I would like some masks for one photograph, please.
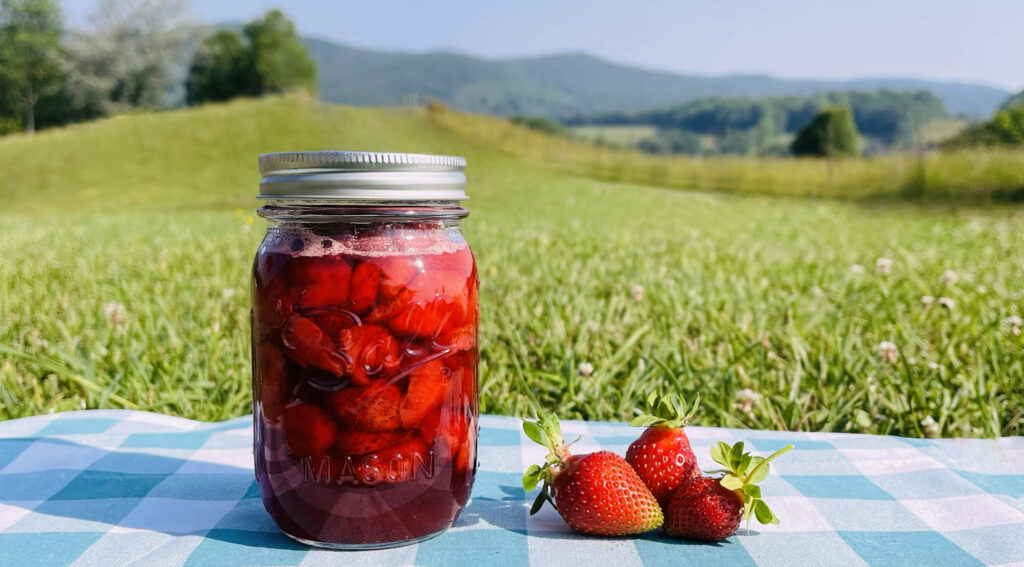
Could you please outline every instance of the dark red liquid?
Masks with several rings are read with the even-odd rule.
[[[265,507],[283,531],[305,541],[357,546],[400,542],[434,534],[450,526],[468,500],[475,470],[477,429],[477,279],[474,258],[457,231],[438,223],[370,225],[311,231],[272,227],[256,257],[254,268],[253,352],[256,474]]]

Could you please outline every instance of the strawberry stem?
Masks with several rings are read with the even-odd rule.
[[[748,478],[753,478],[756,472],[762,467],[774,459],[791,450],[795,447],[791,444],[776,451],[762,461],[752,470],[744,476],[744,480]]]

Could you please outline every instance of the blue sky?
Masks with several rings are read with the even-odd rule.
[[[618,62],[675,72],[704,74],[757,73],[792,78],[835,78],[901,76],[979,82],[1016,90],[1024,89],[1024,46],[1019,25],[1024,21],[1024,0],[925,0],[801,1],[794,0],[697,2],[596,0],[576,2],[553,0],[518,0],[514,2],[415,0],[336,1],[192,0],[192,9],[200,19],[212,22],[249,20],[271,7],[282,7],[296,22],[301,33],[362,47],[402,51],[454,50],[487,57],[505,57],[581,50]],[[97,0],[63,0],[71,24],[81,24]]]

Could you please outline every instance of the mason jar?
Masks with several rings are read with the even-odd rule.
[[[468,500],[475,474],[478,425],[477,378],[478,352],[477,270],[472,252],[462,234],[465,160],[457,157],[373,152],[303,152],[260,155],[262,215],[267,219],[267,233],[255,256],[253,272],[252,348],[255,473],[265,508],[285,534],[308,545],[335,548],[389,547],[424,540],[449,528]]]

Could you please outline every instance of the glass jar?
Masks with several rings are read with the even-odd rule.
[[[289,536],[308,545],[336,548],[387,547],[420,541],[440,533],[452,524],[469,498],[476,467],[478,330],[477,273],[474,258],[459,225],[468,212],[458,204],[464,199],[464,160],[454,157],[360,152],[313,152],[261,155],[261,215],[268,220],[267,234],[257,252],[253,272],[252,348],[255,471],[264,505],[279,527]]]

